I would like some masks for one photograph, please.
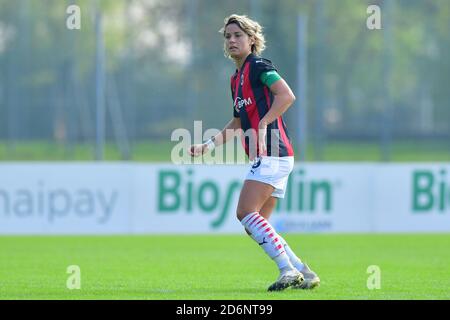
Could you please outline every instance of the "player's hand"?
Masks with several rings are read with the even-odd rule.
[[[267,123],[263,122],[265,121],[260,121],[258,128],[258,139],[259,155],[266,155],[267,151],[266,141],[267,131]]]
[[[194,144],[196,145],[191,145],[189,149],[189,154],[193,157],[197,157],[203,155],[207,150],[207,145],[205,144]]]

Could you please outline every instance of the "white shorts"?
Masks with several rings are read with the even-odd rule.
[[[246,180],[256,180],[273,186],[275,189],[272,195],[273,197],[284,198],[286,186],[288,181],[289,174],[292,172],[294,164],[294,156],[282,157],[261,156],[255,159],[253,164],[246,177]]]

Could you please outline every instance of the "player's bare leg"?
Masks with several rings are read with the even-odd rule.
[[[237,211],[237,216],[248,233],[261,247],[266,253],[277,265],[280,271],[280,275],[275,283],[268,288],[269,291],[278,291],[283,290],[291,286],[297,286],[301,284],[303,280],[303,276],[292,264],[280,240],[279,236],[274,229],[264,217],[259,214],[259,211],[275,189],[270,185],[258,181],[246,180],[241,191]]]
[[[320,279],[315,272],[312,271],[306,263],[302,262],[300,258],[296,255],[284,239],[285,238],[279,237],[290,260],[296,269],[302,273],[304,277],[304,281],[298,285],[294,285],[291,287],[298,289],[312,289],[320,285]],[[260,215],[264,217],[268,221],[276,205],[277,201],[277,197],[269,197],[263,205],[260,211]]]

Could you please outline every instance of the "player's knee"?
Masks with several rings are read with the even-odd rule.
[[[252,213],[256,211],[248,208],[238,208],[236,212],[237,219],[240,221],[246,217],[247,215]]]

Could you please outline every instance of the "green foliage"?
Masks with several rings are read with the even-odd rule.
[[[448,88],[450,72],[449,1],[392,0],[389,15],[384,1],[354,0],[257,1],[159,0],[152,1],[82,0],[75,2],[81,7],[82,30],[71,31],[66,28],[66,8],[73,1],[47,0],[43,1],[22,0],[18,1],[0,0],[0,139],[47,139],[70,145],[92,139],[95,125],[95,52],[96,48],[95,15],[101,12],[106,56],[106,94],[118,96],[128,135],[135,139],[168,139],[172,130],[179,126],[189,128],[194,120],[204,120],[204,127],[221,128],[231,116],[229,78],[235,68],[233,62],[222,56],[223,37],[218,33],[225,16],[233,13],[246,14],[258,20],[264,27],[268,46],[264,55],[272,60],[297,94],[297,18],[299,14],[308,17],[308,105],[295,107],[308,109],[309,136],[317,137],[321,121],[326,136],[342,135],[354,138],[362,135],[372,137],[380,136],[388,109],[394,134],[417,136],[450,135],[450,92]],[[367,6],[374,3],[381,5],[383,29],[370,31],[366,28]],[[288,128],[296,128],[297,112],[294,107],[287,115]],[[107,135],[112,137],[116,125],[107,117]],[[338,114],[330,121],[329,113]],[[161,129],[163,122],[169,125]]]

